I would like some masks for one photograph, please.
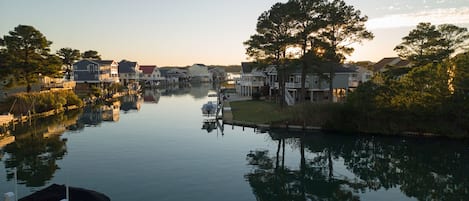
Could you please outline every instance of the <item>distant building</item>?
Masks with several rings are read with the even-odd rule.
[[[160,67],[161,77],[162,75],[165,79],[165,83],[168,84],[175,84],[181,82],[186,82],[188,81],[190,77],[186,68],[170,67],[162,67],[161,69]]]
[[[188,72],[189,77],[190,75],[190,81],[193,82],[211,82],[212,80],[212,74],[208,71],[208,67],[203,64],[195,64],[187,68]]]
[[[165,81],[165,79],[162,75],[160,69],[155,65],[141,65],[140,68],[141,73],[140,74],[140,80],[145,83],[145,86],[148,87],[157,86],[160,82]]]

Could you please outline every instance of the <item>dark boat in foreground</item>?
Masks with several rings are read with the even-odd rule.
[[[66,200],[66,186],[64,185],[53,184],[48,187],[23,198],[19,199],[19,201],[57,201]],[[101,193],[94,191],[81,188],[72,187],[68,187],[69,189],[69,200],[78,201],[110,201],[109,197]]]

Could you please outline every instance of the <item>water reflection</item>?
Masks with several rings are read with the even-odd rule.
[[[156,105],[159,101],[161,96],[161,93],[159,89],[145,89],[143,96],[144,102],[151,103],[155,103]]]
[[[271,153],[267,150],[253,150],[248,153],[246,159],[253,169],[244,176],[251,186],[258,200],[360,200],[360,193],[379,190],[400,189],[407,197],[414,197],[420,200],[467,200],[469,196],[469,177],[465,174],[469,169],[467,150],[463,143],[444,142],[432,139],[377,138],[371,137],[357,137],[319,134],[305,137],[300,133],[298,138],[284,138],[284,132],[270,132],[271,138],[277,142],[277,153]],[[296,149],[300,159],[297,167],[288,167],[284,166],[285,158],[285,144]],[[350,175],[334,169],[343,166],[350,171]]]
[[[192,96],[195,99],[203,99],[207,97],[208,93],[212,90],[218,88],[212,83],[193,83],[191,84],[188,83],[184,84],[177,85],[171,86],[169,86],[164,89],[163,90],[161,94],[163,96],[180,96],[188,94]]]
[[[170,85],[164,88],[161,93],[162,96],[180,96],[188,94],[190,91],[190,84],[186,83],[181,83],[177,85]]]
[[[122,97],[120,101],[121,101],[120,111],[121,110],[122,110],[126,113],[132,111],[139,111],[143,102],[143,99],[141,95],[140,94],[136,94],[134,95],[130,95]],[[117,113],[119,113],[118,110]]]
[[[79,112],[70,112],[66,114],[60,114],[46,119],[34,120],[27,124],[17,126],[12,133],[15,137],[14,141],[4,146],[2,150],[6,155],[4,162],[7,173],[7,180],[13,179],[13,170],[17,167],[17,174],[19,183],[24,184],[29,187],[40,187],[45,185],[53,176],[56,171],[59,167],[56,162],[64,157],[67,151],[66,144],[67,139],[61,139],[61,134],[71,125],[75,124],[78,118]]]

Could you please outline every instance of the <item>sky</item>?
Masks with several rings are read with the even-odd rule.
[[[277,2],[286,2],[286,0],[72,0],[0,0],[0,36],[3,36],[20,24],[33,26],[46,36],[48,40],[53,42],[51,48],[53,52],[61,48],[68,47],[82,51],[97,50],[104,59],[137,61],[141,65],[174,66],[184,66],[200,63],[208,65],[237,65],[248,60],[243,43],[254,33],[258,16]],[[354,44],[355,52],[346,59],[350,61],[371,61],[375,62],[384,57],[397,56],[393,49],[419,22],[430,22],[434,24],[450,23],[462,27],[469,27],[469,0],[399,0],[387,1],[365,0],[345,0],[347,4],[352,5],[364,15],[368,16],[367,28],[376,35],[372,41],[366,41],[361,44]]]

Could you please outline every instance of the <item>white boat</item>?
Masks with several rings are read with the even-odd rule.
[[[216,113],[217,109],[217,103],[213,101],[210,101],[208,102],[202,106],[201,111],[202,109],[202,114],[207,115],[211,115]]]

